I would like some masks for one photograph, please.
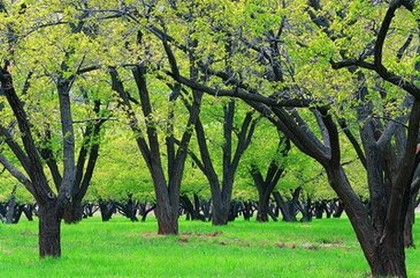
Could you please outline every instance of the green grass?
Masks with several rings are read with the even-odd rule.
[[[17,225],[0,225],[0,277],[193,277],[335,277],[366,277],[369,270],[347,219],[335,219],[315,220],[310,224],[273,222],[263,224],[238,220],[225,227],[212,227],[210,223],[180,221],[181,236],[156,236],[156,221],[150,218],[144,223],[132,223],[122,217],[116,217],[108,223],[102,223],[99,218],[88,219],[77,225],[62,225],[62,258],[58,260],[51,259],[39,260],[37,246],[37,223],[23,221]],[[407,264],[410,277],[420,277],[420,253],[410,249],[407,253]],[[415,241],[420,242],[420,227],[415,227]]]

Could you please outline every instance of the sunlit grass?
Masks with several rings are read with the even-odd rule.
[[[156,221],[151,218],[144,223],[132,223],[121,217],[116,217],[107,223],[102,223],[99,218],[88,219],[77,225],[63,225],[62,231],[63,257],[58,260],[39,260],[37,246],[37,223],[24,221],[16,225],[0,225],[0,277],[306,277],[366,277],[369,270],[347,219],[333,219],[315,220],[311,223],[294,223],[272,222],[263,224],[238,220],[225,227],[214,227],[209,223],[180,221],[181,236],[156,236]],[[410,277],[420,277],[420,253],[415,250],[408,250],[407,261]],[[420,228],[415,226],[415,240],[420,242]]]

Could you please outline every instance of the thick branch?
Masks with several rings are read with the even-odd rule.
[[[21,172],[16,168],[1,154],[0,155],[0,162],[7,170],[10,174],[14,177],[27,188],[27,190],[33,194],[34,195],[35,194],[35,190],[30,180]]]

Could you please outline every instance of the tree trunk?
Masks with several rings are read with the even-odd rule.
[[[372,226],[369,222],[366,209],[356,195],[346,188],[350,185],[343,170],[340,166],[338,169],[330,168],[326,168],[330,184],[337,194],[343,201],[345,208],[347,214],[355,232],[365,256],[370,266],[373,277],[395,277],[406,278],[405,256],[403,242],[402,230],[399,226],[392,230],[387,231],[384,236],[375,238]],[[398,233],[398,237],[397,235],[390,233]]]
[[[408,210],[405,219],[403,236],[404,240],[404,247],[407,248],[415,247],[412,228],[414,224],[415,218],[415,200],[412,196],[408,205]]]
[[[158,234],[161,235],[176,235],[179,233],[178,224],[178,215],[177,213],[173,213],[171,210],[159,208],[159,204],[155,210],[158,224]]]
[[[220,197],[221,198],[215,198],[215,196],[212,196],[213,207],[212,210],[212,224],[216,226],[227,225],[229,217],[230,205],[230,203],[228,203]]]
[[[377,255],[378,253],[377,263],[372,268],[372,277],[394,277],[405,278],[407,277],[405,261],[405,254],[404,249],[402,245],[402,238],[400,244],[396,244],[389,242],[385,238],[384,242],[379,244]],[[397,245],[399,245],[403,248],[398,248]]]
[[[73,202],[69,205],[65,207],[63,215],[63,219],[66,224],[73,224],[77,223],[81,221],[83,217],[83,207],[81,201],[77,200],[73,200]]]
[[[39,253],[41,258],[48,257],[61,257],[60,228],[61,224],[61,220],[58,214],[58,212],[54,205],[48,205],[44,207],[40,205],[38,213],[39,215]]]
[[[296,217],[294,213],[292,213],[292,208],[294,205],[290,200],[288,201],[284,201],[283,197],[281,196],[280,192],[276,191],[275,190],[272,194],[274,198],[278,208],[279,208],[281,213],[283,217],[283,221],[288,222],[295,222],[297,221]]]
[[[13,194],[7,203],[6,210],[6,214],[5,216],[6,220],[6,224],[12,224],[14,223],[14,219],[16,206],[16,201],[14,196]]]
[[[258,211],[256,220],[259,222],[268,222],[269,220],[268,214],[269,206],[269,197],[271,193],[271,192],[268,194],[260,194],[259,198],[258,207]]]

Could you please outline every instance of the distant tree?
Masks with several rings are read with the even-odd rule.
[[[163,118],[165,122],[163,130],[159,130],[159,123],[162,119],[158,117],[158,105],[153,105],[151,98],[151,91],[148,84],[147,73],[149,64],[137,60],[131,69],[131,73],[138,93],[138,99],[132,98],[125,88],[117,68],[110,67],[109,72],[112,82],[112,88],[117,94],[124,112],[129,121],[129,125],[134,134],[138,148],[145,161],[153,181],[156,197],[156,207],[155,212],[158,222],[158,234],[178,234],[178,227],[180,188],[183,176],[189,143],[193,133],[192,129],[199,117],[202,93],[193,91],[188,95],[192,100],[189,108],[184,130],[180,133],[180,139],[176,138],[176,131],[174,126],[176,105],[183,92],[180,84],[162,83],[169,88],[170,92],[160,105],[168,108],[167,113]],[[177,71],[177,62],[171,48],[164,39],[163,46],[169,58],[171,68]],[[137,35],[137,43],[148,49],[147,43],[143,39],[143,35],[140,31]],[[137,106],[141,109],[145,132],[139,118],[136,114],[133,106]],[[190,64],[191,79],[195,76],[194,66]],[[166,168],[165,165],[163,156],[166,156]],[[147,56],[147,51],[143,54]],[[164,141],[159,140],[163,137]],[[161,150],[165,147],[166,151]]]
[[[211,141],[211,136],[219,137],[205,131],[203,121],[212,119],[199,119],[195,126],[197,142],[200,155],[195,154],[190,151],[190,154],[193,160],[206,177],[210,185],[212,200],[212,221],[213,225],[225,225],[228,221],[234,183],[236,174],[241,158],[251,141],[258,119],[253,116],[253,112],[247,112],[243,118],[236,125],[235,115],[240,111],[237,106],[234,99],[230,99],[223,107],[223,114],[222,118],[223,132],[221,147],[222,151],[222,156],[212,155],[209,146],[209,141]],[[216,173],[219,167],[220,173]]]
[[[287,163],[285,161],[291,148],[290,141],[285,137],[281,134],[279,134],[279,141],[276,152],[279,156],[274,158],[270,161],[264,176],[260,168],[257,163],[252,163],[249,170],[253,180],[258,192],[258,208],[257,221],[262,222],[267,222],[269,219],[269,206],[270,198],[276,186],[283,175],[286,168]],[[289,219],[287,214],[284,219]]]

